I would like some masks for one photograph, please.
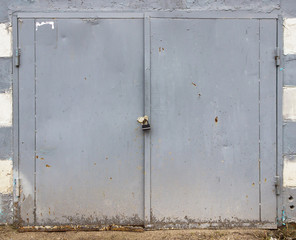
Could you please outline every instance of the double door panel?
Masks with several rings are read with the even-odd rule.
[[[18,19],[18,41],[23,55],[19,71],[19,171],[21,182],[20,215],[24,225],[58,225],[71,224],[104,225],[108,224],[164,226],[177,223],[187,225],[205,223],[233,223],[239,225],[254,223],[275,223],[276,213],[276,202],[273,183],[276,169],[276,70],[274,64],[274,50],[276,46],[276,21],[257,19],[213,19],[131,18],[113,19],[104,18],[100,19]],[[152,129],[144,132],[136,119],[146,114],[144,109],[150,109],[149,121]],[[150,69],[143,69],[148,60]]]

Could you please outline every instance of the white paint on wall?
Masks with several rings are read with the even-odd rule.
[[[283,179],[283,186],[286,187],[296,187],[296,156],[285,156],[284,159]]]
[[[13,182],[12,169],[13,167],[12,160],[0,160],[0,193],[3,194],[11,194],[13,191]]]
[[[283,119],[286,120],[296,121],[296,87],[284,87],[283,90]]]
[[[290,54],[296,54],[296,18],[287,18],[285,19],[284,20],[284,53],[285,55]]]
[[[12,126],[12,92],[11,90],[9,91],[4,93],[0,93],[0,127],[7,127]]]
[[[51,28],[54,29],[54,22],[52,21],[47,21],[45,22],[36,22],[36,32],[38,29],[38,27],[45,25],[51,25]]]
[[[0,24],[0,57],[11,57],[12,55],[12,30],[11,26],[7,23],[4,23]]]

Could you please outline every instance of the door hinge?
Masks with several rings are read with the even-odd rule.
[[[274,183],[275,187],[275,191],[276,195],[280,195],[280,186],[281,182],[280,181],[280,177],[279,176],[275,176],[275,180]]]
[[[275,56],[275,60],[277,68],[279,65],[280,67],[281,61],[280,62],[281,59],[280,58],[281,52],[279,47],[276,47],[276,51],[274,52],[276,52]]]
[[[20,66],[20,61],[21,49],[19,48],[18,47],[15,51],[14,57],[15,55],[14,59],[15,57],[15,66],[18,67]]]

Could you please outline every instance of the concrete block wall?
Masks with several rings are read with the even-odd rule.
[[[283,102],[283,197],[283,220],[295,222],[296,220],[296,208],[295,210],[296,202],[296,74],[296,18],[284,18],[284,51],[285,59],[284,66],[280,70],[284,71]]]
[[[13,194],[12,157],[12,30],[10,22],[4,20],[4,22],[0,23],[0,223],[13,223]]]
[[[280,70],[284,75],[283,98],[283,111],[283,186],[281,195],[282,203],[279,207],[283,214],[282,219],[285,221],[296,221],[296,109],[296,0],[112,0],[69,0],[65,1],[55,0],[1,0],[0,3],[0,224],[9,223],[13,223],[13,202],[12,149],[12,94],[13,90],[12,83],[12,47],[11,24],[11,14],[15,11],[82,11],[156,11],[183,10],[202,11],[206,10],[217,11],[241,11],[259,13],[277,13],[284,17],[284,54],[283,64]]]

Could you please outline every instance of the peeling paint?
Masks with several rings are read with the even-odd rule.
[[[0,57],[11,57],[12,55],[12,29],[9,24],[10,23],[2,23],[4,24],[0,24]]]
[[[286,187],[296,187],[296,156],[289,155],[284,157],[284,161],[283,178],[283,186]]]
[[[48,21],[44,22],[36,22],[36,30],[37,32],[38,28],[44,25],[51,25],[51,28],[54,29],[55,28],[54,23],[53,21]]]
[[[13,182],[12,169],[13,163],[12,165],[12,160],[0,160],[0,193],[4,194],[8,194],[12,193],[13,189]]]
[[[287,18],[285,19],[284,20],[284,53],[285,55],[290,54],[296,54],[296,18]]]
[[[285,120],[289,120],[296,121],[296,87],[284,87],[283,90],[283,119]]]

